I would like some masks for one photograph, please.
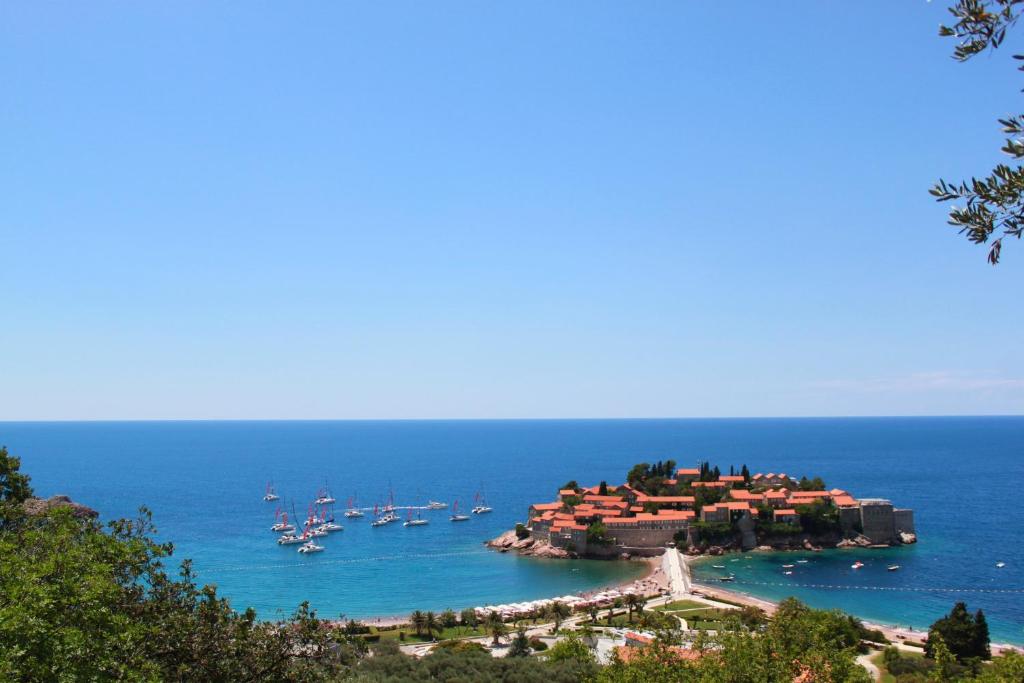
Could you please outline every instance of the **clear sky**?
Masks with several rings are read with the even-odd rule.
[[[1009,55],[1022,43],[1023,28],[999,52],[960,66],[948,58],[953,44],[936,36],[946,1],[748,3],[612,2],[5,3],[0,8],[0,321],[0,419],[574,417],[985,414],[1024,411],[1020,293],[1024,282],[1024,244],[1008,244],[999,268],[944,224],[945,211],[926,194],[934,179],[984,172],[1000,159],[997,117],[1021,110],[1023,79]]]

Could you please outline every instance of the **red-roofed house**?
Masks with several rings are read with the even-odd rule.
[[[701,508],[701,520],[705,522],[730,522],[730,511],[726,505],[718,504],[706,505]]]
[[[740,484],[744,483],[746,481],[742,475],[720,475],[719,480],[733,485]]]
[[[777,509],[773,511],[773,519],[777,522],[794,522],[799,520],[799,515],[794,509]]]
[[[681,468],[676,470],[676,479],[683,481],[693,481],[700,477],[700,470],[696,468]]]
[[[788,503],[788,491],[782,490],[771,490],[764,493],[764,499],[766,503],[772,507],[785,507]]]

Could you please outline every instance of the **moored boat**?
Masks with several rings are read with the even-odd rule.
[[[324,546],[317,545],[312,541],[308,541],[303,545],[299,548],[297,552],[305,554],[321,552],[325,550]]]
[[[266,487],[265,494],[263,498],[264,501],[270,502],[279,500],[280,497],[277,495],[271,482],[268,482]]]
[[[891,572],[893,571],[897,571],[901,568],[900,565],[892,565],[887,567],[887,570]]]
[[[434,510],[447,509],[448,505],[446,502],[429,501],[427,507],[428,510]]]
[[[458,500],[455,500],[453,506],[453,513],[450,517],[450,522],[460,522],[467,521],[471,518],[467,515],[458,513]]]

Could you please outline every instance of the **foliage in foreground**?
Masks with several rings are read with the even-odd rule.
[[[1020,238],[1024,231],[1024,167],[999,164],[986,177],[957,182],[941,180],[929,191],[939,202],[963,200],[964,204],[950,209],[948,222],[977,245],[991,241],[987,259],[994,265],[999,262],[1003,241],[1007,237]],[[958,0],[949,10],[956,22],[940,27],[940,36],[956,38],[959,42],[954,49],[954,59],[963,62],[984,51],[996,49],[1004,40],[1007,30],[1016,24],[1024,4],[1019,0]],[[1001,151],[1015,161],[1020,161],[1024,156],[1024,114],[999,119],[1003,134],[1007,136]],[[1024,60],[1024,55],[1012,56],[1017,61]]]

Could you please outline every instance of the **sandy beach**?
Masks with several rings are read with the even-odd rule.
[[[748,595],[744,593],[715,585],[694,582],[691,589],[713,600],[717,598],[738,604],[755,606],[770,614],[774,614],[778,603]],[[927,636],[927,632],[910,628],[888,625],[862,620],[866,627],[882,631],[888,640],[896,644],[900,644],[906,641],[921,643]],[[1024,652],[1024,648],[1004,643],[992,643],[991,647],[993,655],[1008,651]],[[684,556],[687,566],[694,559]]]
[[[600,587],[587,591],[575,594],[584,599],[612,589],[624,594],[631,593],[640,594],[649,597],[659,595],[668,588],[668,581],[661,567],[661,557],[652,557],[648,558],[638,558],[629,561],[644,563],[645,567],[643,575],[636,579]],[[354,620],[368,626],[385,627],[395,626],[409,623],[409,614],[395,615],[374,616]],[[468,607],[478,607],[483,605],[468,605],[454,610],[457,612]],[[412,607],[410,613],[416,608]]]

